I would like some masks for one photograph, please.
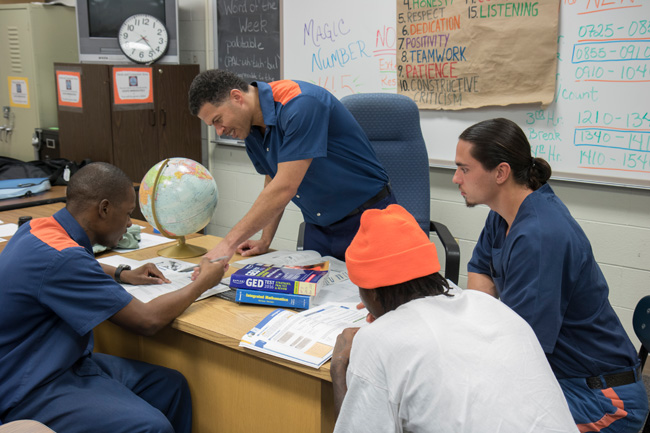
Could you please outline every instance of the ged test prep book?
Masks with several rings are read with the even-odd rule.
[[[328,273],[328,262],[316,264],[315,265],[290,267],[288,266],[277,266],[262,264],[251,264],[247,265],[233,273],[230,278],[230,287],[241,289],[257,290],[290,294],[314,296],[320,287],[325,284]]]

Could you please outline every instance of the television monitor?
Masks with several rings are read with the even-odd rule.
[[[119,47],[118,40],[118,33],[121,25],[127,17],[140,13],[146,13],[156,17],[165,23],[169,36],[169,46],[167,52],[157,63],[179,64],[178,25],[178,9],[177,0],[77,0],[76,10],[78,35],[79,59],[81,63],[130,63]]]

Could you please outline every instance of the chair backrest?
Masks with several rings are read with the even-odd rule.
[[[643,366],[645,363],[645,359],[650,349],[650,294],[640,299],[634,311],[633,318],[633,328],[642,345],[640,353],[645,355],[641,361]]]
[[[425,233],[429,234],[430,208],[430,189],[428,156],[420,125],[419,109],[413,100],[403,95],[386,93],[368,93],[364,94],[355,94],[343,97],[341,101],[360,124],[373,146],[379,160],[388,174],[397,202],[413,214]]]

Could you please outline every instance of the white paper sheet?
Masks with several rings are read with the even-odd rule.
[[[0,236],[13,236],[17,230],[18,229],[18,225],[14,223],[7,223],[9,224],[4,224],[0,225]]]
[[[271,313],[243,337],[240,342],[240,346],[282,358],[315,368],[319,368],[324,363],[331,358],[336,339],[343,329],[350,327],[359,327],[364,325],[367,313],[367,309],[357,310],[354,305],[343,305],[335,303],[329,303],[299,313],[282,309],[275,310]]]
[[[122,284],[125,290],[141,301],[146,303],[164,294],[173,292],[186,286],[191,282],[191,273],[184,273],[176,272],[175,269],[181,269],[193,265],[193,263],[180,260],[161,257],[157,257],[150,260],[143,261],[139,261],[119,256],[111,256],[98,259],[99,262],[105,264],[116,267],[121,264],[125,264],[130,266],[134,269],[148,263],[153,263],[160,269],[165,277],[171,281],[170,283],[155,285],[138,285]],[[218,293],[228,290],[228,286],[224,284],[220,284],[208,290],[196,299],[201,300]]]
[[[317,251],[309,250],[297,251],[283,250],[279,250],[255,256],[232,263],[231,266],[238,268],[242,268],[246,265],[251,264],[267,264],[281,266],[300,265],[316,263],[323,260],[321,256]]]
[[[150,234],[146,233],[140,233],[141,239],[138,248],[132,249],[127,249],[117,248],[112,251],[120,253],[125,253],[141,249],[163,244],[172,242],[176,242],[176,240],[157,235]]]

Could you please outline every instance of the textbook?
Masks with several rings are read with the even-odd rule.
[[[299,312],[280,309],[275,310],[268,315],[250,331],[242,337],[239,346],[247,348],[295,362],[314,368],[318,368],[331,358],[333,350],[337,337],[346,327],[363,327],[368,312],[365,308],[358,310],[354,304],[346,304],[326,303],[320,306]]]
[[[315,250],[277,250],[257,256],[253,256],[230,264],[232,269],[238,269],[250,264],[262,263],[277,266],[300,266],[311,265],[327,261],[329,273],[324,284],[310,301],[310,308],[327,302],[348,303],[359,303],[359,289],[349,279],[345,262],[331,256],[323,256]],[[229,291],[215,295],[234,302],[236,288]],[[222,280],[225,284],[230,285],[229,277]]]
[[[276,266],[264,264],[251,264],[247,265],[233,273],[230,277],[230,287],[240,289],[244,289],[300,295],[315,296],[319,288],[325,284],[328,273],[329,262],[323,262],[321,263],[305,266]]]
[[[265,305],[269,306],[284,307],[298,309],[309,309],[311,297],[306,295],[301,295],[245,289],[236,289],[235,301],[244,303]]]

